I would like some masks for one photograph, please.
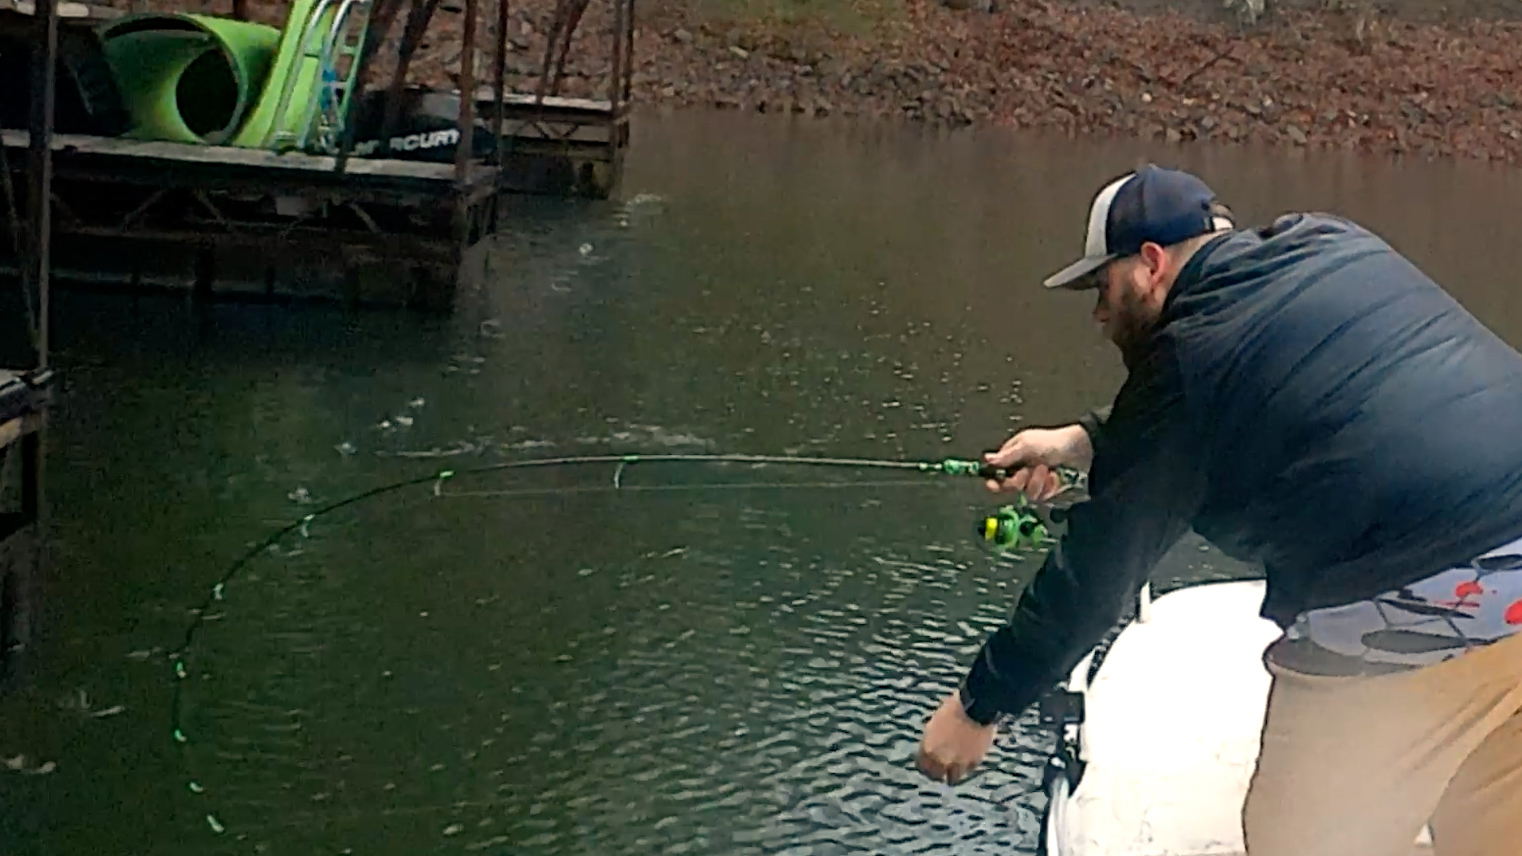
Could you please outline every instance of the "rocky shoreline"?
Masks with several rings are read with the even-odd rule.
[[[634,100],[641,105],[896,118],[942,125],[982,124],[1152,138],[1246,142],[1427,157],[1461,157],[1516,163],[1522,151],[1522,22],[1492,18],[1423,22],[1338,0],[1318,0],[1319,8],[1272,7],[1253,27],[1233,24],[1213,0],[1146,10],[1068,0],[896,0],[891,15],[874,6],[860,13],[871,24],[848,34],[816,20],[786,22],[731,14],[728,21],[675,0],[640,0],[635,38]],[[579,31],[562,94],[601,97],[607,90],[609,3],[593,3]],[[532,91],[554,7],[553,0],[514,0],[509,21],[511,88]],[[445,0],[409,77],[413,83],[452,88],[459,65],[460,0]],[[477,81],[488,82],[495,16],[482,13]],[[252,0],[256,18],[280,21],[285,8]]]
[[[876,40],[837,40],[821,51],[741,29],[722,33],[673,27],[662,44],[646,42],[636,81],[637,98],[645,103],[893,116],[942,124],[984,123],[1085,133],[1112,133],[1180,141],[1200,139],[1517,162],[1522,145],[1522,24],[1494,22],[1443,26],[1311,12],[1284,13],[1271,29],[1239,34],[1231,27],[1174,13],[1145,15],[1114,8],[1074,8],[1032,0],[1014,0],[995,13],[955,12],[928,0],[910,0],[907,33]]]

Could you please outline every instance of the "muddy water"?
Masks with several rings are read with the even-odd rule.
[[[505,474],[469,470],[526,456],[656,452],[794,453],[904,459],[977,454],[1020,425],[1061,420],[1109,397],[1123,376],[1117,359],[1088,326],[1086,298],[1041,293],[1038,279],[1076,253],[1088,194],[1143,155],[1197,168],[1250,220],[1305,206],[1352,214],[1385,233],[1512,342],[1522,341],[1521,246],[1506,231],[1522,179],[1490,168],[1131,145],[712,116],[640,119],[622,200],[589,206],[527,200],[497,251],[490,283],[448,319],[240,306],[194,315],[180,300],[62,293],[56,337],[64,383],[48,473],[58,535],[31,685],[0,703],[0,848],[6,855],[283,853],[766,854],[1033,852],[1041,799],[1033,794],[1047,737],[1029,716],[1010,727],[978,778],[955,790],[922,782],[911,766],[920,724],[1010,606],[1036,563],[992,560],[971,543],[971,520],[992,504],[978,485],[902,474],[651,464],[624,469],[617,493],[606,465]],[[351,494],[410,477],[425,480],[318,517],[250,560],[197,620],[197,610],[233,560],[284,523]],[[1190,538],[1166,558],[1156,577],[1166,583],[1247,573]],[[174,740],[174,652],[193,627],[178,709],[184,742]],[[429,474],[456,471],[435,493]]]

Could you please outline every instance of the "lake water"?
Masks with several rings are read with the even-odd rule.
[[[975,780],[953,789],[923,781],[912,765],[922,723],[1012,605],[1037,559],[996,561],[972,542],[972,521],[997,504],[976,481],[902,473],[645,463],[615,473],[610,465],[472,473],[471,469],[527,457],[635,452],[796,454],[918,460],[976,456],[1022,425],[1060,422],[1110,398],[1124,376],[1116,354],[1090,327],[1088,296],[1043,293],[1039,279],[1077,253],[1090,194],[1143,156],[1198,169],[1247,220],[1305,207],[1348,213],[1385,234],[1513,343],[1522,342],[1522,243],[1509,238],[1519,173],[1471,164],[1393,163],[1349,156],[1041,138],[994,130],[957,132],[721,114],[640,117],[620,199],[596,204],[524,199],[493,254],[491,277],[449,317],[224,305],[196,314],[180,299],[64,291],[56,296],[55,347],[63,385],[50,436],[49,489],[56,533],[31,681],[0,706],[0,853],[33,854],[642,854],[1031,853],[1035,848],[1040,767],[1049,738],[1030,713],[1004,733]],[[1252,573],[1189,537],[1157,569],[1159,584]],[[207,601],[234,561],[291,521],[340,499],[409,478],[422,481],[321,515],[254,556]],[[171,657],[190,633],[182,681]]]

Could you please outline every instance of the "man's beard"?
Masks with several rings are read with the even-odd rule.
[[[1121,352],[1123,362],[1129,371],[1140,360],[1151,340],[1155,329],[1156,319],[1149,319],[1139,298],[1128,293],[1123,296],[1114,318],[1114,329],[1111,337],[1113,342]]]

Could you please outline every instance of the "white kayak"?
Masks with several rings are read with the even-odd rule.
[[[1086,680],[1094,653],[1078,664],[1065,687],[1043,701],[1043,715],[1058,728],[1059,738],[1045,777],[1048,800],[1039,852],[1044,856],[1244,856],[1241,810],[1255,764],[1270,680],[1261,655],[1281,631],[1258,614],[1266,588],[1262,580],[1200,583],[1152,599],[1144,587],[1136,616],[1104,654],[1092,684]],[[1412,853],[1431,856],[1430,833],[1424,829]]]

